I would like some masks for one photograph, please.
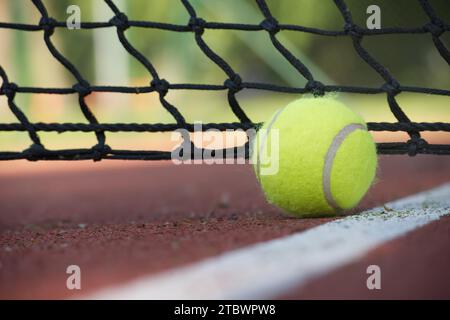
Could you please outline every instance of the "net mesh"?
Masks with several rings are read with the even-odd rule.
[[[114,16],[111,20],[103,22],[81,22],[81,29],[116,28],[118,39],[127,52],[137,60],[150,74],[152,79],[148,86],[140,87],[99,86],[91,85],[70,61],[58,49],[52,40],[52,36],[56,28],[66,28],[66,23],[57,21],[48,15],[47,9],[41,0],[31,0],[35,7],[39,10],[41,17],[40,22],[36,25],[0,22],[0,29],[10,29],[28,32],[42,32],[45,43],[52,56],[77,80],[71,88],[24,87],[11,82],[5,69],[0,65],[0,76],[2,80],[0,95],[6,96],[9,108],[17,119],[17,123],[0,123],[0,131],[26,131],[31,141],[31,146],[22,152],[0,151],[0,160],[26,159],[31,160],[77,160],[92,159],[96,161],[106,159],[166,160],[171,158],[171,152],[154,150],[119,150],[108,147],[105,132],[166,132],[183,129],[193,133],[195,124],[188,123],[177,107],[165,98],[169,90],[195,90],[226,91],[229,105],[238,121],[231,123],[208,123],[202,125],[202,130],[215,129],[221,130],[258,128],[262,124],[252,122],[237,99],[236,94],[244,89],[252,89],[286,93],[323,95],[328,92],[339,92],[365,94],[385,94],[391,111],[398,121],[394,123],[378,122],[368,122],[368,128],[372,131],[404,131],[410,136],[408,142],[378,143],[377,147],[380,154],[431,154],[450,155],[450,144],[431,144],[421,137],[421,131],[443,131],[450,132],[450,123],[437,122],[429,123],[413,123],[400,106],[396,98],[402,92],[450,96],[450,90],[408,86],[401,85],[389,71],[366,50],[362,43],[363,38],[376,35],[411,34],[429,34],[439,55],[450,65],[450,54],[441,38],[442,34],[450,30],[450,25],[440,19],[428,0],[417,0],[429,20],[425,25],[409,28],[395,27],[370,30],[354,24],[351,13],[344,0],[333,0],[346,23],[342,30],[333,31],[281,23],[272,14],[265,0],[255,0],[262,16],[260,24],[246,24],[224,23],[206,21],[197,15],[195,7],[189,0],[180,0],[190,16],[189,21],[184,25],[145,21],[130,20],[116,5],[113,0],[104,0],[105,4],[112,10]],[[326,37],[350,37],[356,52],[384,81],[383,85],[375,88],[369,87],[328,85],[317,81],[309,68],[277,39],[277,34],[284,30],[309,33]],[[212,61],[226,74],[227,80],[222,84],[171,83],[159,76],[157,69],[150,59],[137,50],[127,38],[126,30],[130,28],[148,28],[175,32],[192,33],[199,48]],[[220,56],[207,43],[202,36],[207,29],[217,29],[267,33],[273,46],[308,83],[303,87],[293,87],[257,82],[247,82]],[[175,124],[149,123],[99,123],[94,113],[86,101],[86,97],[94,92],[111,92],[127,94],[134,94],[156,92],[162,105],[175,120]],[[79,106],[88,123],[33,123],[15,102],[16,94],[43,94],[78,95]],[[92,148],[78,149],[48,150],[39,137],[39,131],[50,132],[90,132],[96,136],[97,143]],[[243,145],[228,149],[219,150],[224,155],[248,155],[249,141]],[[194,146],[187,135],[185,142],[190,144],[202,154],[214,156],[218,149],[206,153]]]

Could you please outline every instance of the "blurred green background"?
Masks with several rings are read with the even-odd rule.
[[[52,39],[59,51],[69,59],[91,84],[108,85],[147,86],[151,80],[150,74],[121,46],[114,28],[91,30],[70,30],[58,27]],[[198,47],[192,33],[182,33],[140,28],[131,28],[126,31],[127,39],[152,62],[161,77],[172,83],[222,84],[227,77],[222,70],[207,58]],[[282,31],[276,37],[307,66],[318,80],[328,84],[373,87],[380,87],[384,81],[355,53],[350,37],[328,37],[299,32]],[[204,40],[215,52],[227,61],[244,80],[299,87],[305,86],[305,80],[280,54],[273,46],[266,32],[252,32],[221,30],[206,30]],[[387,68],[402,85],[450,89],[449,66],[436,50],[429,34],[389,35],[366,37],[362,43],[375,59]],[[0,64],[6,71],[11,81],[23,86],[54,87],[71,87],[76,81],[51,55],[45,45],[42,32],[26,32],[0,28]],[[127,95],[106,93],[89,95],[88,102],[100,122],[170,123],[175,122],[159,103],[157,94]],[[293,24],[330,30],[342,30],[344,22],[340,13],[332,0],[267,0],[269,7],[280,23]],[[226,91],[210,92],[203,91],[171,90],[166,98],[179,109],[188,121],[225,122],[237,120],[229,108],[226,98]],[[346,0],[355,22],[365,28],[367,18],[366,7],[374,4],[380,6],[382,27],[419,27],[430,21],[416,0]],[[66,96],[17,94],[16,102],[33,122],[86,122],[79,109],[76,95]],[[190,0],[199,16],[208,21],[259,24],[264,18],[253,0]],[[113,0],[131,20],[147,20],[184,25],[189,21],[189,15],[179,0],[152,1],[144,0]],[[400,105],[414,122],[450,122],[450,97],[403,93],[397,97]],[[301,95],[284,94],[254,90],[243,90],[237,95],[240,104],[254,122],[264,121],[277,109]],[[114,15],[102,0],[43,0],[50,16],[64,22],[68,16],[66,10],[71,4],[81,7],[81,21],[107,21]],[[335,95],[358,112],[368,121],[395,121],[388,107],[385,95],[340,94]],[[112,147],[128,149],[171,149],[169,134],[108,133],[108,142]],[[0,0],[0,21],[38,24],[40,15],[30,0]],[[40,133],[47,148],[86,147],[96,144],[93,134],[74,133]],[[29,145],[26,133],[0,133],[0,149],[21,150]],[[441,19],[450,22],[450,0],[429,0]],[[18,122],[8,109],[5,97],[0,97],[0,123]],[[375,133],[378,141],[399,141],[408,139],[404,133]],[[432,142],[449,143],[448,133],[424,133]],[[448,32],[440,38],[450,48],[450,36]]]

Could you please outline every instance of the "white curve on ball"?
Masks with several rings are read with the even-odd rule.
[[[338,211],[342,209],[334,198],[331,189],[331,173],[335,157],[340,147],[347,137],[353,132],[357,130],[366,130],[365,126],[357,123],[353,123],[345,126],[340,130],[334,138],[331,144],[326,153],[324,166],[323,171],[323,190],[325,198],[328,204],[334,209]]]

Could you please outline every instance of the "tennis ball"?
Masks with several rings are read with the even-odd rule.
[[[339,101],[328,97],[302,98],[291,103],[276,112],[270,120],[265,123],[254,138],[251,157],[256,175],[268,201],[295,216],[306,217],[328,216],[355,207],[366,193],[375,177],[377,165],[376,147],[363,119]]]

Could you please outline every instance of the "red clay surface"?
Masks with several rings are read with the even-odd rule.
[[[67,162],[67,170],[45,170],[39,174],[31,170],[24,174],[0,174],[0,298],[62,298],[88,293],[99,288],[120,283],[133,278],[166,270],[247,245],[302,231],[332,219],[297,219],[284,216],[278,209],[266,204],[249,166],[227,165],[220,166],[194,165],[181,166],[146,164],[139,165],[123,162],[118,165],[102,168],[102,164],[89,165],[100,169],[85,169]],[[378,181],[356,212],[450,181],[450,163],[446,157],[419,156],[414,158],[396,157],[381,157]],[[66,267],[72,264],[80,265],[82,272],[82,290],[74,292],[66,289]],[[415,261],[421,266],[416,271],[431,288],[437,279],[423,267],[438,257],[425,256]],[[414,260],[414,252],[388,245],[383,257],[392,264],[400,266],[405,262],[390,253],[389,248],[409,252]],[[321,290],[328,290],[335,285],[332,278],[312,288],[310,297],[319,296]],[[355,288],[347,297],[366,297]],[[338,278],[345,282],[347,278],[351,279],[352,269]],[[421,289],[411,280],[410,292]],[[427,236],[430,242],[442,240],[444,233],[440,232],[437,240]],[[293,292],[290,297],[309,297],[299,292]],[[449,238],[441,247],[450,252]],[[446,269],[450,271],[450,263],[442,260]],[[14,170],[14,162],[9,162],[10,168]],[[436,290],[435,294],[440,295],[442,291]]]
[[[449,275],[450,265],[450,216],[444,216],[440,221],[434,222],[391,242],[385,244],[371,251],[363,258],[311,282],[307,285],[278,298],[287,299],[450,299],[450,279]],[[379,265],[381,273],[381,290],[367,290],[366,281],[369,276],[366,272],[369,265]]]

